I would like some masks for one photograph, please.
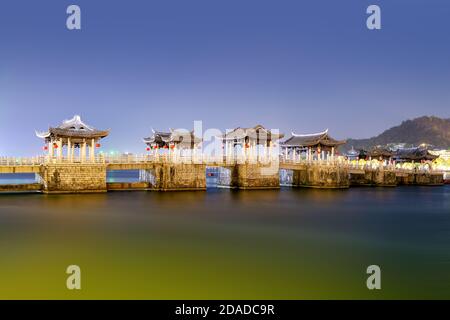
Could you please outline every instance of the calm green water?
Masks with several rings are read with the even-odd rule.
[[[330,298],[450,298],[450,187],[437,187],[358,188],[339,190],[282,189],[278,191],[232,191],[224,189],[210,189],[206,192],[119,192],[104,194],[76,195],[0,194],[0,298],[136,298],[179,299],[262,298],[281,299]],[[67,290],[65,268],[71,264],[80,265],[82,272],[82,290],[77,292]],[[366,289],[366,267],[376,263],[382,268],[382,290],[375,292]]]

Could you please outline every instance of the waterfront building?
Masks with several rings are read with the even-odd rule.
[[[44,139],[45,143],[44,150],[48,152],[48,158],[53,159],[61,160],[64,158],[71,162],[76,161],[95,161],[95,150],[100,148],[100,140],[108,136],[110,130],[98,130],[82,121],[79,115],[75,115],[72,119],[63,121],[63,123],[56,127],[51,127],[45,132],[36,132],[37,137]],[[78,156],[76,154],[76,150],[80,150]],[[64,147],[66,151],[64,155]]]
[[[308,161],[313,159],[324,160],[331,160],[335,158],[337,147],[346,143],[346,140],[337,140],[331,137],[326,129],[325,131],[311,134],[297,134],[292,131],[292,136],[281,144],[285,156],[287,157],[291,156],[294,160],[304,154]]]
[[[270,130],[261,125],[257,125],[249,128],[243,128],[239,127],[228,131],[224,134],[216,137],[221,140],[223,144],[224,154],[227,157],[236,157],[238,153],[241,153],[244,159],[258,160],[262,158],[266,159],[274,156],[273,148],[276,147],[275,143],[284,137],[284,133],[275,132],[275,130]]]
[[[358,160],[368,160],[369,158],[368,153],[369,153],[368,151],[364,149],[360,149],[358,155]]]
[[[394,153],[390,150],[387,148],[381,146],[377,146],[373,148],[368,152],[367,151],[367,156],[371,159],[383,161],[391,161]]]
[[[450,150],[442,149],[444,150],[430,150],[429,152],[430,154],[438,156],[439,158],[444,160],[446,161],[450,160]]]
[[[415,148],[408,148],[398,149],[395,153],[394,151],[393,158],[398,162],[417,162],[430,161],[434,160],[440,156],[431,154],[429,150],[425,148],[417,147]]]
[[[358,160],[359,158],[359,152],[356,150],[355,150],[353,146],[352,147],[346,154],[347,159],[350,160]]]

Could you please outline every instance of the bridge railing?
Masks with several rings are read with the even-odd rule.
[[[225,164],[227,165],[249,163],[267,164],[277,160],[276,158],[252,158],[241,156],[235,156],[231,157],[207,155],[174,155],[165,154],[161,155],[104,155],[104,162],[108,164],[125,164],[146,163],[150,162],[159,163],[171,163],[180,164],[184,163],[191,164],[193,163],[211,165]]]
[[[39,156],[35,157],[0,157],[0,165],[3,166],[33,166],[40,165],[44,163],[44,158],[46,158],[42,156]]]
[[[286,158],[285,156],[280,156],[280,164],[304,165],[326,166],[348,166],[347,162],[343,160],[338,158],[330,159],[306,159],[302,158],[302,159],[298,158],[294,159],[290,158]]]
[[[92,158],[35,156],[37,157],[0,157],[0,166],[35,166],[47,164],[88,164],[92,163],[99,164],[135,164],[150,163],[203,164],[212,166],[225,165],[231,165],[248,163],[255,164],[269,164],[276,163],[281,165],[285,164],[292,165],[329,166],[337,166],[344,167],[355,170],[375,170],[381,168],[382,170],[393,171],[401,173],[442,173],[446,171],[437,165],[428,163],[421,164],[417,163],[413,164],[411,163],[401,164],[377,162],[358,162],[346,160],[340,157],[324,159],[310,159],[286,157],[284,155],[267,157],[248,157],[241,155],[226,156],[222,155],[217,156],[204,154],[190,155],[165,154],[159,155],[117,155],[99,154]]]

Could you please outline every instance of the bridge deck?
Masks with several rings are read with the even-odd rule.
[[[4,174],[25,173],[39,173],[40,171],[40,165],[0,165],[0,174]]]

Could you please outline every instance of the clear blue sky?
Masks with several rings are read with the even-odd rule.
[[[86,122],[100,129],[111,129],[111,135],[102,143],[106,150],[145,152],[140,138],[149,134],[151,128],[164,129],[171,127],[191,128],[194,120],[204,120],[204,126],[223,129],[260,123],[271,128],[278,128],[284,132],[316,132],[328,127],[336,138],[373,136],[405,119],[423,115],[450,117],[450,2],[445,0],[370,0],[312,0],[308,1],[266,0],[70,0],[2,0],[0,7],[0,155],[32,155],[40,153],[43,144],[34,134],[34,129],[43,130],[79,113]],[[366,9],[369,4],[379,4],[382,10],[382,31],[369,31],[366,27]],[[66,30],[66,7],[71,4],[80,5],[82,12],[82,31]]]

